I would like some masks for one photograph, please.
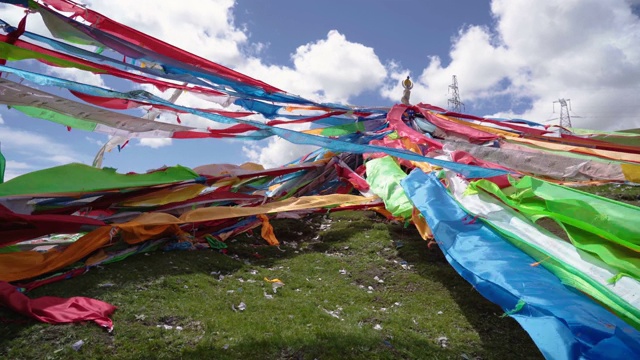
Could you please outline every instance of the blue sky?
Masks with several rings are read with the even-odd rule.
[[[272,2],[257,0],[239,0],[235,11],[237,23],[246,24],[253,41],[268,44],[268,50],[264,57],[268,62],[285,63],[290,61],[290,53],[297,47],[310,41],[324,38],[330,30],[336,29],[351,41],[364,44],[374,48],[377,54],[383,61],[393,59],[402,62],[404,66],[417,72],[425,67],[428,56],[435,55],[446,57],[452,44],[451,39],[464,25],[481,24],[489,25],[492,21],[489,2],[485,1],[413,1],[409,0],[389,1],[368,1],[364,7],[362,1],[328,1],[316,2],[285,0]]]
[[[411,0],[389,1],[333,1],[313,2],[289,0],[265,1],[258,0],[162,1],[84,1],[89,7],[125,24],[294,93],[318,100],[338,101],[358,105],[393,105],[401,96],[399,81],[410,73],[416,84],[411,99],[446,107],[447,87],[453,74],[458,76],[461,95],[468,113],[520,117],[553,124],[553,101],[561,97],[571,98],[575,126],[610,130],[640,127],[640,29],[637,0],[612,0],[605,5],[593,0],[568,0],[560,3],[551,0],[437,1]],[[116,151],[106,154],[104,166],[116,167],[120,171],[144,171],[162,166],[179,164],[191,167],[209,163],[238,163],[254,161],[270,166],[282,163],[308,150],[273,139],[254,143],[226,140],[199,140],[159,141],[142,144],[134,139],[121,153]],[[0,127],[2,150],[8,160],[7,177],[42,168],[74,161],[89,163],[107,136],[75,130],[68,131],[62,126],[22,116],[1,106],[0,115],[4,122]],[[15,66],[90,83],[127,90],[126,83],[81,72],[65,72],[40,65],[8,63]],[[0,7],[0,17],[14,25],[21,16],[20,10],[4,5]],[[43,34],[47,33],[37,14],[29,16],[28,29]],[[192,99],[181,98],[185,105],[210,106]],[[203,119],[187,119],[187,123],[203,127]],[[74,98],[63,91],[53,89],[58,95]]]

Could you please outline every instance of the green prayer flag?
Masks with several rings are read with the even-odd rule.
[[[6,166],[6,160],[0,149],[0,183],[2,183],[4,182],[4,178]]]
[[[98,169],[82,164],[74,163],[32,172],[17,177],[0,185],[0,197],[11,196],[42,194],[69,193],[82,193],[109,190],[120,190],[128,188],[154,186],[198,179],[199,175],[188,168],[180,166],[169,167],[143,174],[117,174],[114,169]]]
[[[385,204],[386,209],[395,216],[400,216],[404,218],[408,218],[412,215],[413,206],[407,197],[400,183],[407,175],[402,170],[390,156],[370,160],[366,164],[367,181],[370,185],[371,191],[382,199]]]

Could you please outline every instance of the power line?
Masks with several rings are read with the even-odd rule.
[[[640,115],[626,115],[610,114],[590,115],[588,114],[580,117],[586,118],[607,119],[640,119]],[[574,118],[577,116],[573,116]]]
[[[455,112],[459,112],[463,111],[465,107],[463,102],[460,99],[458,86],[457,79],[456,75],[452,75],[452,84],[448,86],[450,94],[452,95],[450,99],[448,99],[448,103],[449,109]]]

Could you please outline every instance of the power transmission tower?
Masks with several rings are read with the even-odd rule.
[[[457,79],[456,75],[452,75],[452,84],[448,87],[452,97],[448,99],[448,105],[450,109],[455,112],[461,112],[464,108],[464,103],[460,99],[458,87]]]
[[[570,134],[570,131],[568,129],[572,127],[570,114],[571,106],[570,99],[566,99],[562,98],[554,102],[554,113],[555,111],[555,103],[560,103],[560,123],[559,121],[560,129],[560,134]]]

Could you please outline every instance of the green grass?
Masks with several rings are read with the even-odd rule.
[[[12,359],[67,359],[82,358],[111,359],[174,358],[259,359],[416,359],[534,359],[543,358],[528,336],[512,318],[501,318],[501,309],[483,298],[449,266],[438,248],[430,250],[413,229],[390,223],[369,212],[347,212],[305,220],[280,220],[272,222],[283,245],[279,248],[264,246],[264,240],[245,235],[230,241],[228,256],[209,250],[185,252],[158,252],[138,256],[94,270],[83,276],[34,290],[29,296],[90,296],[119,306],[113,317],[115,329],[111,335],[94,324],[59,325],[53,326],[30,321],[0,308],[0,357]],[[275,293],[265,278],[280,278],[286,284]],[[78,352],[70,346],[79,339],[86,343]],[[246,311],[233,311],[241,302],[246,303]],[[446,348],[438,339],[446,336]],[[173,326],[169,331],[157,325]]]
[[[119,307],[113,317],[115,329],[111,335],[94,324],[54,325],[41,324],[0,308],[0,358],[15,359],[95,359],[200,358],[233,359],[399,359],[536,359],[543,358],[528,336],[512,318],[502,317],[501,309],[483,298],[453,270],[437,247],[429,250],[413,228],[405,228],[400,224],[390,223],[371,212],[345,212],[299,220],[277,220],[272,223],[283,246],[270,248],[258,237],[243,235],[229,242],[229,255],[210,250],[183,252],[156,252],[137,256],[93,270],[84,276],[36,289],[29,296],[88,296],[109,302]],[[636,205],[640,205],[640,186],[606,185],[579,189]],[[286,284],[275,293],[265,278],[280,278]],[[79,340],[85,343],[78,352],[70,346]],[[238,311],[237,307],[243,301],[247,310]],[[447,338],[445,348],[439,339]]]
[[[640,186],[636,186],[623,184],[608,184],[606,185],[578,187],[576,189],[623,202],[640,207]]]

